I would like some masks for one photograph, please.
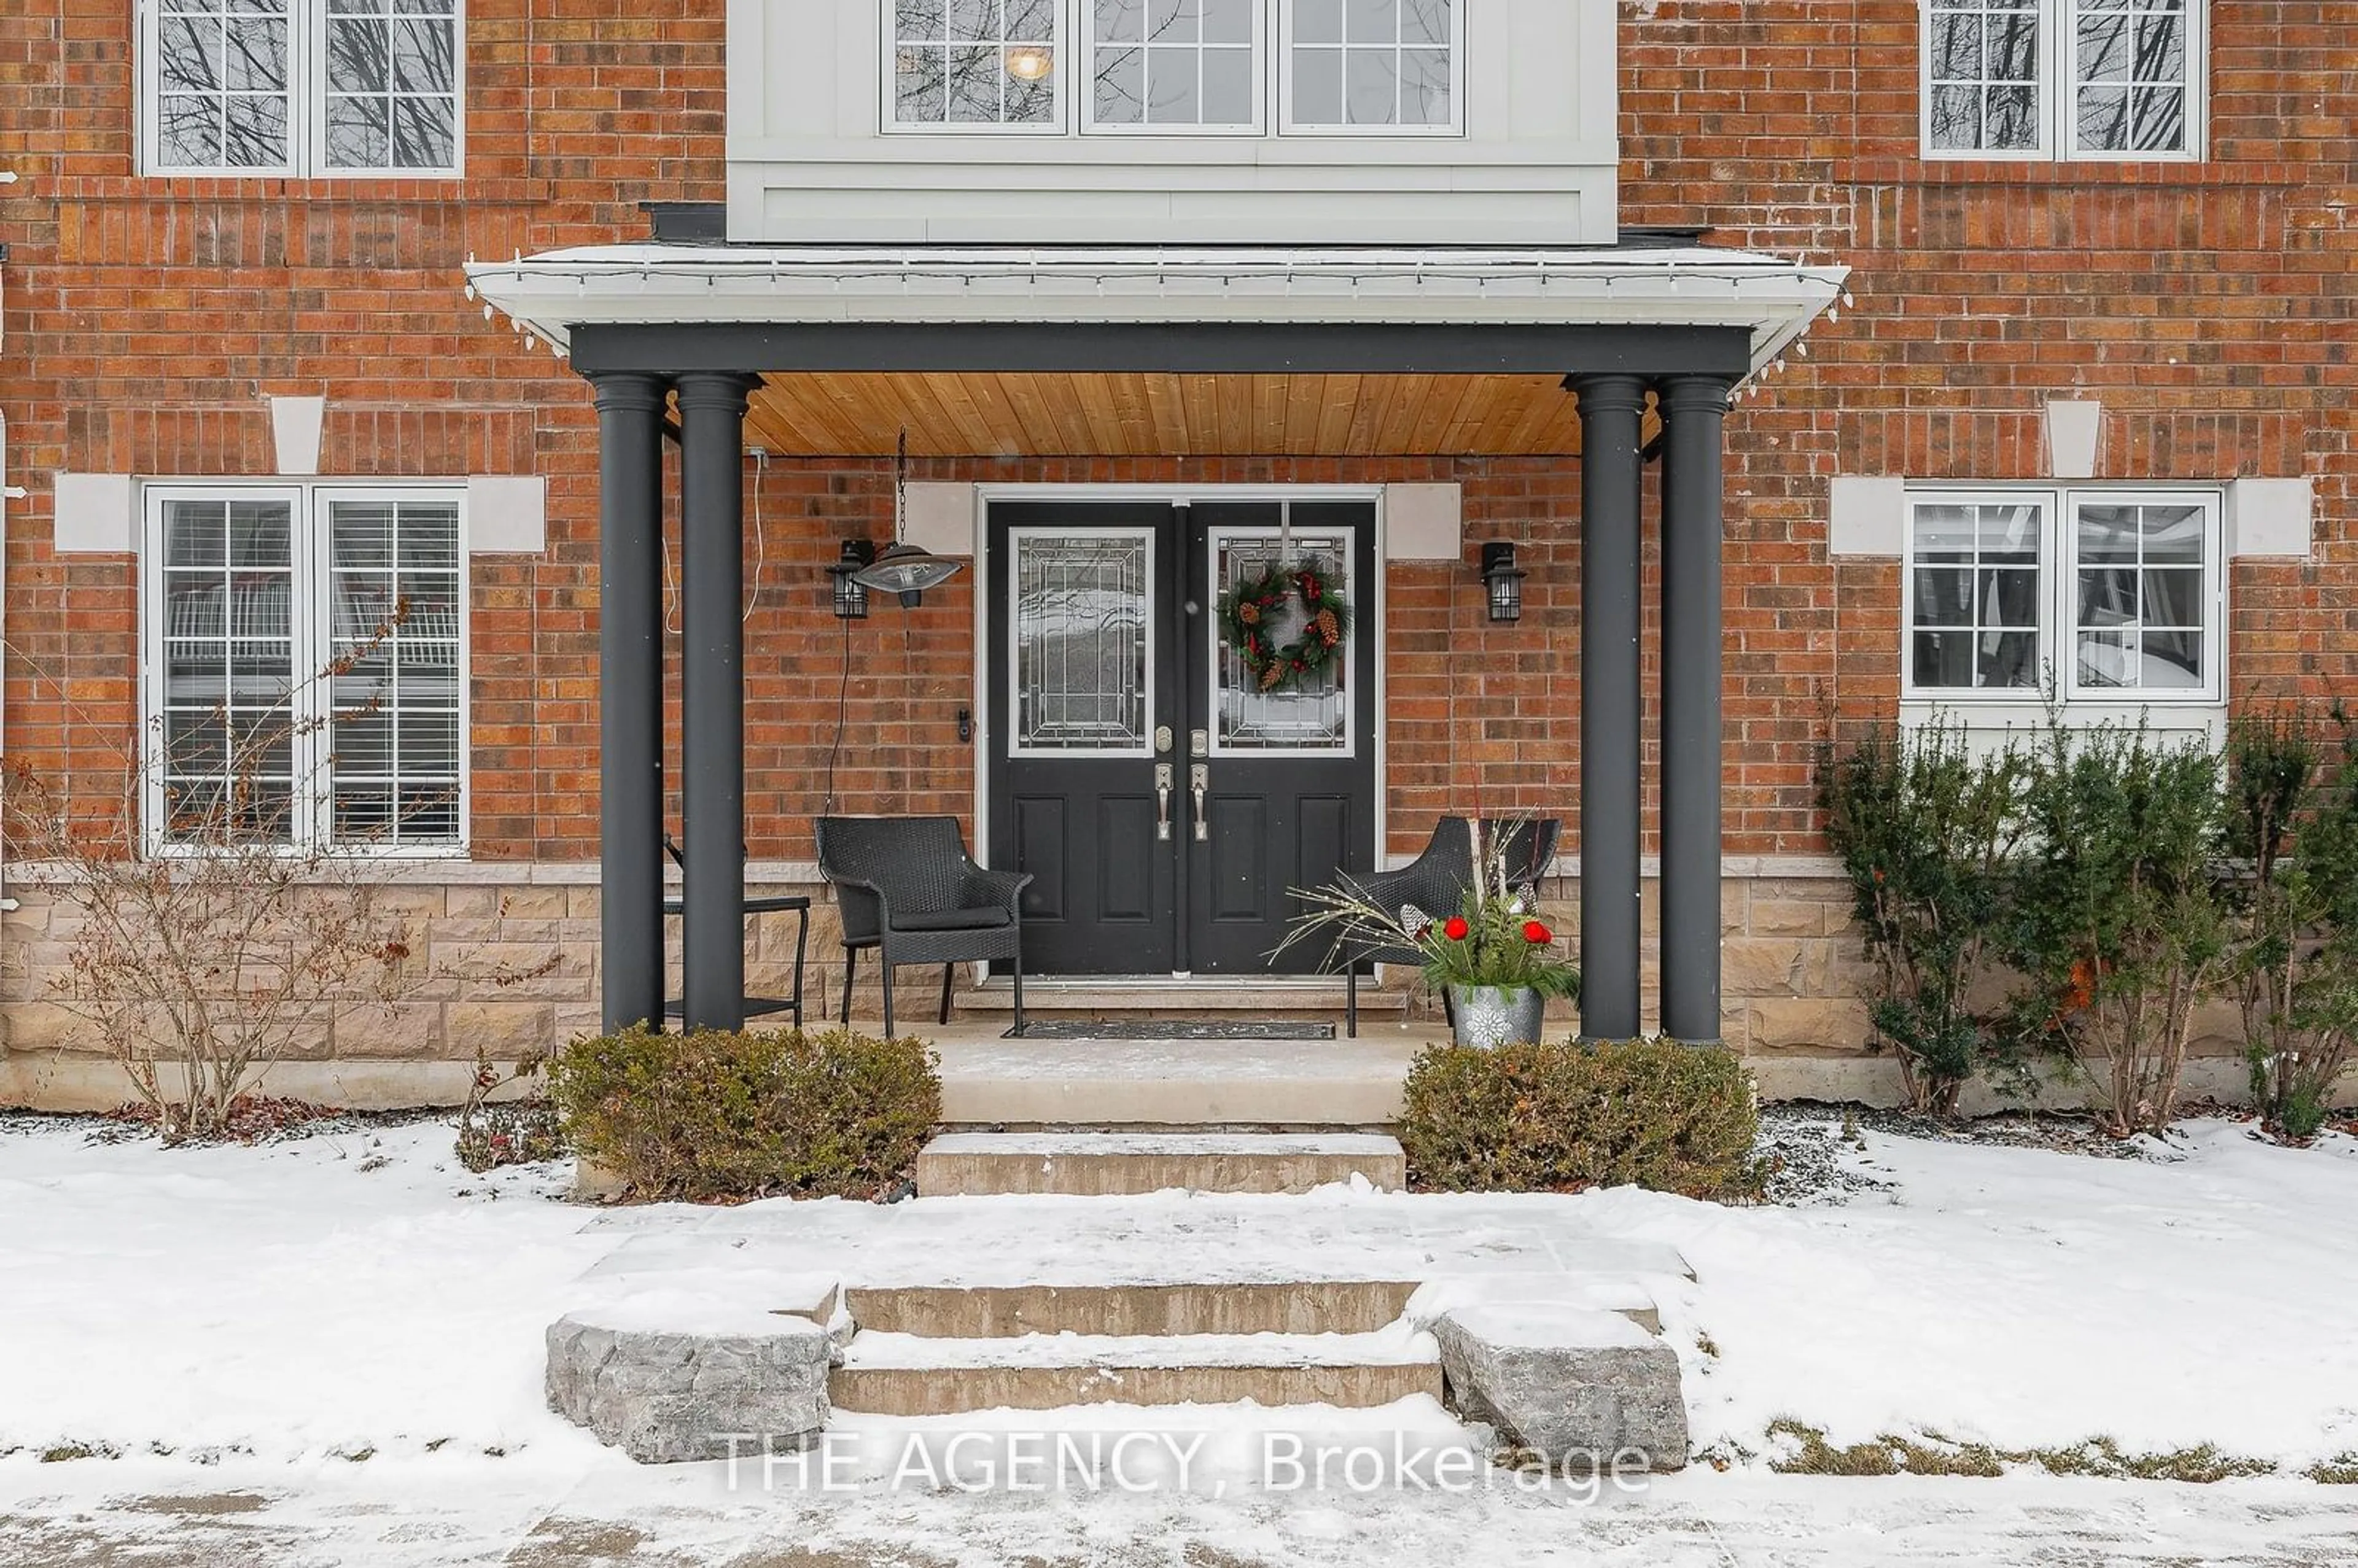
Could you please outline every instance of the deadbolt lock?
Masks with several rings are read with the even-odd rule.
[[[1168,754],[1172,751],[1174,738],[1174,730],[1171,726],[1164,725],[1156,727],[1153,736],[1154,752],[1158,754]]]

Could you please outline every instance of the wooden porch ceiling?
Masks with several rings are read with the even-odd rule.
[[[1552,376],[1390,374],[953,373],[779,373],[752,395],[746,438],[784,456],[889,456],[904,427],[913,454],[936,457],[1249,455],[1361,457],[1405,455],[1578,455],[1580,433],[1574,397]]]

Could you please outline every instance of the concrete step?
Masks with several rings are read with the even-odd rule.
[[[1353,1335],[1146,1336],[1033,1336],[1013,1338],[938,1338],[862,1331],[853,1336],[829,1379],[829,1401],[838,1410],[883,1416],[943,1415],[993,1409],[1044,1410],[1093,1402],[1151,1405],[1232,1403],[1249,1400],[1264,1406],[1314,1404],[1368,1409],[1420,1394],[1441,1398],[1443,1387],[1438,1346],[1431,1336],[1398,1325],[1382,1332]]]
[[[1072,1127],[1260,1127],[1357,1129],[1398,1122],[1402,1085],[1410,1065],[1431,1035],[1388,1025],[1353,1041],[1070,1041],[936,1036],[946,1122],[963,1126]]]
[[[1402,1190],[1406,1184],[1405,1156],[1396,1138],[1367,1134],[1111,1133],[1071,1131],[994,1134],[954,1133],[936,1137],[918,1155],[917,1191],[926,1196],[1051,1194],[1096,1196],[1141,1195],[1175,1188],[1218,1193],[1296,1194],[1357,1175],[1381,1190]]]
[[[1416,1287],[1411,1282],[1315,1281],[1281,1282],[1261,1281],[1113,1284],[1034,1284],[991,1287],[854,1287],[846,1292],[845,1306],[862,1331],[953,1339],[1001,1339],[1028,1336],[1158,1336],[1344,1335],[1379,1332],[1399,1320]]]
[[[1166,1015],[1245,1011],[1275,1015],[1300,1013],[1328,1015],[1339,1025],[1347,997],[1344,979],[1332,977],[1229,977],[1106,976],[1025,979],[1024,996],[1027,1014],[1156,1012]],[[1006,977],[994,977],[979,987],[958,992],[957,1006],[970,1011],[1012,1013],[1012,984]],[[1365,976],[1358,991],[1362,1013],[1396,1014],[1407,1011],[1407,992],[1380,990]]]

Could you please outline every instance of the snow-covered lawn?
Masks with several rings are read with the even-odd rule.
[[[145,1142],[92,1143],[86,1123],[0,1120],[0,1561],[41,1561],[32,1548],[101,1495],[260,1488],[295,1545],[365,1509],[337,1497],[406,1497],[422,1531],[443,1508],[454,1556],[370,1554],[351,1561],[469,1561],[456,1542],[524,1529],[544,1518],[676,1517],[686,1537],[754,1541],[793,1513],[808,1539],[883,1540],[957,1561],[957,1542],[1172,1529],[1242,1562],[1439,1562],[1473,1531],[1500,1562],[1546,1560],[1558,1511],[1514,1499],[1340,1500],[1268,1515],[1190,1497],[1028,1512],[1018,1499],[872,1498],[860,1512],[828,1514],[831,1499],[772,1502],[757,1520],[703,1468],[638,1472],[542,1408],[542,1330],[579,1295],[581,1272],[634,1236],[692,1228],[709,1214],[644,1209],[608,1219],[553,1200],[567,1173],[549,1169],[471,1177],[450,1156],[450,1128],[431,1122],[232,1149],[167,1152]],[[2326,1546],[2276,1561],[2349,1561],[2358,1540],[2341,1533],[2358,1493],[2296,1478],[2308,1465],[2358,1449],[2358,1141],[2279,1150],[2228,1121],[2189,1122],[2171,1149],[2136,1160],[1866,1134],[1835,1155],[1845,1176],[1872,1182],[1836,1203],[1727,1209],[1628,1190],[1552,1200],[1598,1235],[1678,1247],[1700,1276],[1691,1287],[1657,1280],[1668,1335],[1685,1358],[1697,1446],[1735,1463],[1660,1484],[1650,1525],[1589,1524],[1591,1545],[1632,1551],[1658,1525],[1673,1543],[1645,1561],[1758,1561],[1709,1554],[1714,1534],[1770,1551],[1822,1537],[1803,1498],[1833,1498],[1864,1563],[1953,1560],[1901,1551],[1897,1522],[2000,1509],[2028,1541],[2049,1509],[2087,1508],[2132,1542],[2241,1541],[2255,1518],[2294,1521]],[[1824,1430],[1836,1444],[1923,1432],[2007,1448],[2051,1447],[2107,1435],[2129,1452],[2212,1445],[2279,1466],[2281,1478],[2197,1489],[2017,1476],[2001,1482],[1818,1481],[1766,1473],[1767,1429],[1780,1417]],[[1408,1203],[1444,1216],[1452,1201],[1328,1191],[1311,1200],[1379,1221]],[[55,1450],[120,1454],[112,1461],[41,1465]],[[765,1205],[731,1213],[758,1229]],[[1370,1531],[1398,1550],[1370,1556]]]

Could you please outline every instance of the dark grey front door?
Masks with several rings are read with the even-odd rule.
[[[1079,501],[994,503],[987,535],[987,723],[991,862],[1033,873],[1025,911],[1026,970],[1050,974],[1268,973],[1314,969],[1318,956],[1304,948],[1269,961],[1298,905],[1288,892],[1372,863],[1375,803],[1373,654],[1374,510],[1368,503],[1327,501],[1167,503]],[[1334,669],[1266,691],[1234,649],[1221,646],[1215,608],[1222,592],[1280,564],[1311,566],[1353,607],[1355,623]]]

